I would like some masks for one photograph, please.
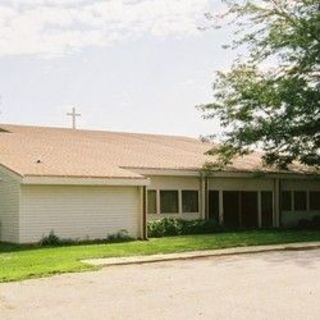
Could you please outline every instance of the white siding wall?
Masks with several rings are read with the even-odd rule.
[[[20,242],[25,243],[30,243],[39,241],[43,235],[47,235],[52,229],[60,238],[85,239],[98,239],[104,238],[109,234],[115,233],[122,229],[126,229],[132,237],[139,237],[141,226],[141,214],[140,191],[138,187],[101,187],[79,186],[27,186],[22,186],[21,199],[20,236]]]
[[[283,211],[281,214],[282,226],[292,226],[298,224],[299,220],[304,219],[311,220],[315,216],[320,216],[320,211],[311,211],[309,207],[308,198],[307,201],[307,211],[295,211],[292,203],[293,211]],[[320,180],[302,180],[283,180],[281,183],[281,189],[284,191],[308,191],[306,192],[315,191],[320,191]],[[293,196],[292,199],[293,201]]]
[[[201,216],[200,211],[201,213],[201,181],[199,177],[184,177],[162,176],[163,177],[157,176],[150,176],[151,183],[148,187],[148,190],[157,190],[158,206],[158,214],[148,214],[148,220],[154,220],[161,219],[165,217],[179,218],[186,219],[199,219]],[[160,214],[160,203],[159,194],[160,190],[175,190],[179,191],[179,198],[180,202],[179,207],[179,214]],[[195,213],[186,213],[182,212],[181,193],[182,190],[190,190],[199,191],[199,212]]]
[[[0,171],[0,229],[0,241],[11,242],[19,242],[19,208],[20,186],[18,182],[14,179],[12,174],[1,168]]]

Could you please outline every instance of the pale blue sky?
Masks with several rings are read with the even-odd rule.
[[[213,12],[221,11],[220,0],[144,0],[140,1],[108,0],[91,1],[71,0],[14,0],[10,1],[2,0],[0,4],[0,68],[1,122],[69,127],[72,122],[64,115],[74,106],[83,114],[77,125],[84,128],[186,135],[197,136],[219,131],[218,123],[201,119],[199,111],[195,109],[195,105],[209,101],[212,95],[211,86],[214,70],[227,68],[233,60],[233,54],[220,48],[231,35],[227,29],[199,32],[196,26],[203,26],[205,22],[202,16],[209,9]]]

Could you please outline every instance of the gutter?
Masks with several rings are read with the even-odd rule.
[[[62,177],[52,176],[26,176],[22,178],[21,184],[26,185],[77,185],[100,186],[146,186],[150,184],[150,179],[144,177],[138,178],[119,178],[113,177],[113,178],[83,177],[66,177],[60,176]]]

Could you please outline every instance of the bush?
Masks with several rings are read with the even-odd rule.
[[[313,221],[312,221],[315,227],[320,229],[320,216],[314,216],[313,219]]]
[[[214,220],[204,220],[200,219],[194,220],[187,220],[171,218],[164,218],[160,220],[150,221],[148,224],[148,233],[149,237],[159,237],[168,236],[183,235],[202,234],[206,234],[218,232],[222,232],[222,227]]]
[[[298,223],[298,229],[310,229],[312,226],[312,221],[307,219],[300,219]]]
[[[57,236],[54,232],[55,231],[51,230],[48,236],[43,236],[39,243],[40,246],[59,246],[68,244],[72,244],[76,242],[70,239],[62,239]]]
[[[298,225],[298,229],[307,229],[316,230],[320,230],[320,216],[314,216],[312,220],[302,219],[299,221]]]
[[[41,240],[39,241],[38,245],[43,247],[47,246],[51,246],[53,247],[55,246],[72,245],[89,244],[106,243],[104,244],[111,243],[129,241],[134,240],[129,235],[127,230],[121,230],[115,234],[111,234],[107,235],[107,237],[103,239],[83,240],[63,239],[58,237],[54,232],[55,231],[51,230],[48,236],[43,236]]]
[[[108,234],[106,241],[109,242],[122,242],[129,241],[133,240],[133,238],[129,236],[129,234],[127,230],[124,229],[114,234]]]

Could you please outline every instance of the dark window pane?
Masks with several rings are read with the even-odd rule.
[[[153,214],[157,213],[157,194],[155,190],[149,190],[148,193],[148,212],[149,214]]]
[[[295,191],[294,194],[294,210],[297,211],[303,211],[307,210],[307,193],[304,191]]]
[[[209,191],[209,219],[213,219],[214,220],[219,221],[219,210],[220,204],[219,195],[219,191]]]
[[[292,195],[291,191],[284,191],[282,192],[281,203],[281,207],[283,211],[291,211],[292,209]]]
[[[249,191],[243,191],[241,192],[240,193],[240,202],[241,222],[241,226],[245,228],[257,228],[258,226],[258,194],[257,192]]]
[[[320,210],[320,192],[318,191],[311,191],[310,194],[310,210]]]
[[[160,191],[160,205],[161,213],[179,213],[179,198],[178,191]]]
[[[273,193],[270,191],[262,191],[261,194],[261,207],[262,223],[262,227],[267,228],[272,227],[273,225]]]
[[[197,191],[182,191],[182,204],[183,212],[186,213],[195,213],[199,212],[199,192]]]
[[[232,228],[236,228],[240,226],[240,192],[234,191],[223,191],[223,201],[224,213],[223,211],[224,217],[224,222],[225,226]]]

